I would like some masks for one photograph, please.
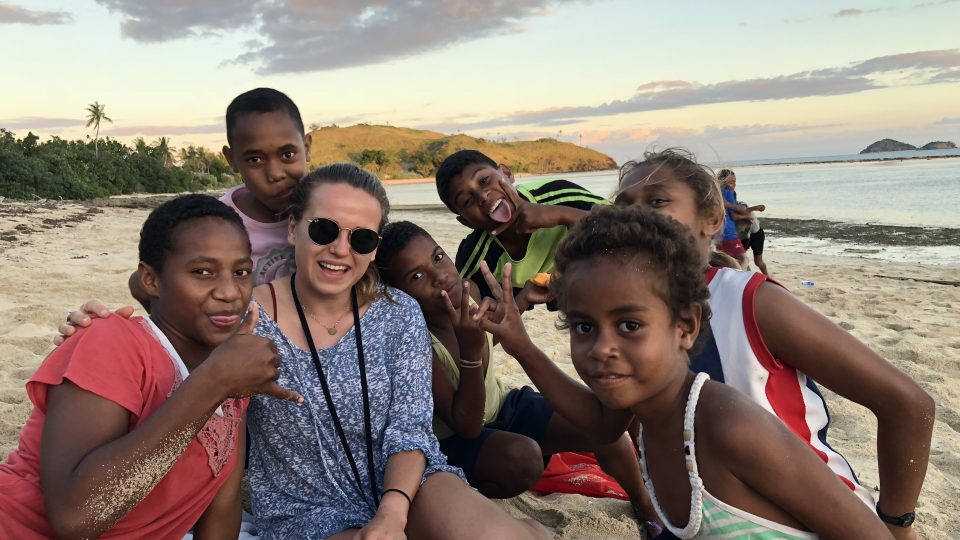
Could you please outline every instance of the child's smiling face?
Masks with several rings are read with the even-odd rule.
[[[449,189],[453,208],[464,225],[486,231],[492,231],[514,220],[516,209],[504,189],[504,181],[509,182],[509,177],[501,170],[484,163],[467,165],[451,183]]]
[[[674,319],[669,308],[655,288],[664,286],[660,270],[645,267],[643,257],[625,266],[623,260],[601,256],[575,262],[571,265],[565,278],[567,297],[565,315],[569,327],[572,361],[579,375],[605,406],[615,409],[628,409],[661,393],[672,383],[682,379],[688,370],[687,352],[693,345],[699,329],[699,317]]]
[[[245,185],[261,204],[277,214],[284,212],[287,208],[295,186],[305,174],[310,148],[310,136],[304,136],[287,111],[280,110],[266,113],[245,113],[237,117],[232,136],[232,147],[224,147],[224,154],[231,165],[241,176]]]
[[[231,336],[245,313],[252,293],[253,283],[250,245],[246,235],[237,225],[215,217],[206,217],[183,222],[177,225],[172,237],[170,250],[166,255],[160,273],[153,272],[156,296],[152,303],[152,314],[162,325],[174,342],[184,341],[213,348],[222,343]]]
[[[416,300],[424,311],[434,313],[445,312],[445,302],[441,293],[445,291],[455,308],[459,308],[462,291],[462,283],[454,263],[434,240],[426,236],[418,235],[411,238],[405,247],[394,255],[389,263],[389,273],[393,277],[391,285],[408,294]]]

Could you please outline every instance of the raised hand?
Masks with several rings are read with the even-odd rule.
[[[531,233],[537,229],[556,226],[556,219],[551,216],[552,207],[548,205],[542,205],[528,202],[520,196],[515,187],[505,178],[501,176],[499,180],[502,189],[513,209],[513,219],[491,232],[494,237],[511,228],[515,233],[523,235]]]
[[[471,362],[482,361],[483,356],[482,352],[486,341],[486,335],[478,320],[473,316],[481,309],[489,309],[489,301],[478,308],[470,308],[470,280],[464,280],[462,287],[459,309],[454,307],[451,300],[445,290],[441,293],[460,348],[460,354],[457,359],[458,364],[464,361]],[[476,367],[462,365],[459,367]]]
[[[505,351],[512,356],[516,356],[521,349],[531,343],[530,339],[523,324],[519,310],[513,296],[511,281],[512,267],[509,263],[504,266],[502,280],[502,285],[498,283],[485,264],[481,264],[481,271],[490,288],[494,298],[498,300],[496,307],[493,311],[486,311],[478,310],[474,317],[479,320],[482,328],[496,337]]]
[[[259,319],[258,304],[252,300],[246,315],[234,334],[214,350],[201,367],[220,379],[222,387],[226,389],[227,397],[246,397],[256,394],[265,394],[280,399],[297,403],[301,403],[305,400],[299,393],[285,389],[278,385],[280,360],[275,345],[271,340],[251,334]]]

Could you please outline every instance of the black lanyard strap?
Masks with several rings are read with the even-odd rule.
[[[359,472],[334,404],[327,380],[323,371],[304,311],[297,295],[295,283],[296,273],[291,274],[291,290],[295,306],[297,310],[304,335],[309,346],[327,406],[333,421],[336,432],[345,452],[359,490],[363,491],[362,483]],[[351,290],[351,299],[354,322],[355,337],[360,375],[364,421],[364,425],[371,493],[376,507],[379,507],[379,496],[376,484],[376,474],[374,466],[371,419],[364,353],[363,349],[358,301],[355,286]]]

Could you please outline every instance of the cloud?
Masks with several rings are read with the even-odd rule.
[[[192,0],[173,0],[161,3],[135,0],[96,0],[101,4],[123,16],[121,27],[124,36],[142,42],[158,42],[221,31],[247,29],[256,34],[257,39],[245,42],[246,49],[229,62],[254,65],[260,74],[291,73],[334,69],[379,63],[443,48],[452,44],[491,36],[523,32],[523,19],[548,15],[552,6],[584,0],[494,0],[487,2],[468,0],[313,0],[207,0],[198,3]]]
[[[206,0],[202,2],[191,0],[170,0],[163,2],[144,2],[140,0],[96,0],[102,5],[112,12],[120,13],[123,17],[121,24],[121,34],[136,41],[149,43],[166,41],[193,36],[207,36],[212,32],[238,29],[252,24],[257,20],[256,15],[261,5],[267,3],[259,0]]]
[[[35,130],[77,126],[84,125],[86,120],[79,118],[62,118],[40,117],[18,117],[20,118],[0,119],[0,127],[10,130]]]
[[[848,9],[844,9],[837,12],[833,14],[833,17],[845,17],[858,16],[864,14],[864,10],[853,8]]]
[[[8,2],[0,2],[0,24],[6,24],[19,23],[33,25],[50,25],[65,24],[72,21],[72,15],[63,11],[38,11],[30,10]]]
[[[594,105],[570,106],[531,111],[519,111],[495,119],[477,122],[439,124],[445,131],[486,129],[507,125],[556,126],[596,117],[724,103],[784,100],[809,97],[853,94],[865,91],[903,85],[921,85],[960,80],[960,49],[952,49],[898,54],[878,57],[840,67],[828,68],[773,77],[726,81],[708,84],[674,80],[649,82],[639,85],[636,93],[631,97]],[[888,81],[893,75],[897,75],[896,82]]]
[[[163,136],[191,134],[213,134],[225,132],[225,127],[223,122],[213,124],[193,125],[141,125],[125,126],[115,127],[111,126],[103,132],[112,136],[128,136],[132,135]]]
[[[942,0],[938,2],[928,2],[917,4],[912,7],[916,8],[924,8],[951,3],[960,2],[960,0]]]

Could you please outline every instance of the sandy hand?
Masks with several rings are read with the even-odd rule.
[[[280,359],[275,346],[271,340],[251,334],[259,319],[259,310],[256,301],[251,301],[247,312],[233,335],[214,350],[204,363],[221,381],[229,397],[245,397],[256,394],[265,394],[280,399],[297,403],[303,403],[304,399],[299,393],[285,389],[276,383],[279,376]]]

